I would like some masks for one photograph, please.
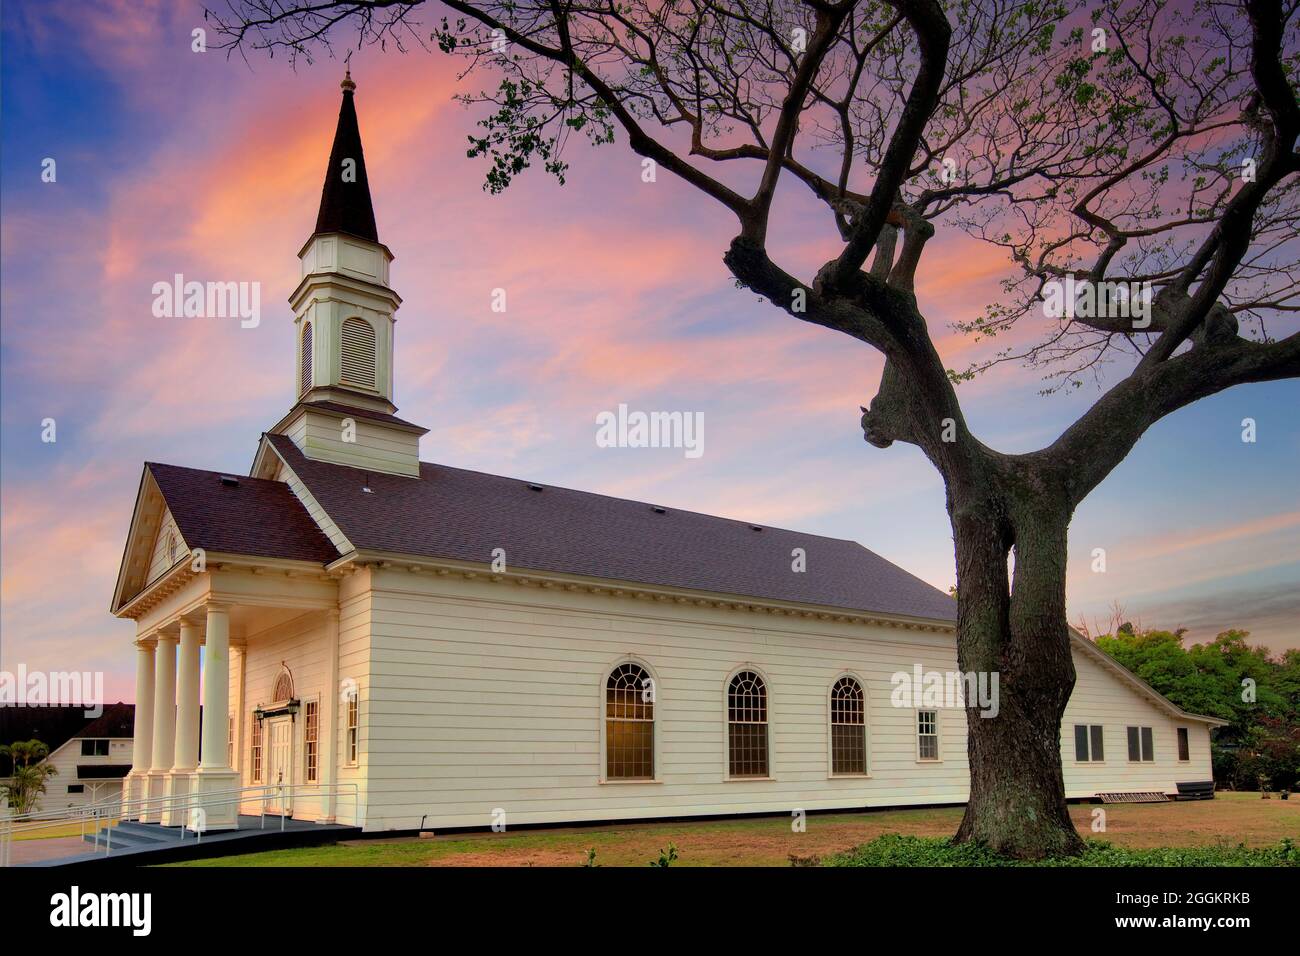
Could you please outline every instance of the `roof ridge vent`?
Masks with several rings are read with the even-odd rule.
[[[238,487],[240,483],[238,478],[232,475],[220,474],[219,479],[221,484],[228,487]]]
[[[666,514],[666,508],[662,507],[663,506],[652,505],[651,510],[658,514]]]
[[[756,525],[749,525],[751,531],[760,532],[764,530],[762,526]]]
[[[544,490],[544,486],[539,484],[533,483],[528,483],[527,486],[531,491],[540,492]]]

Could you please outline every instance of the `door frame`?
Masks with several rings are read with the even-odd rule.
[[[296,717],[291,713],[264,718],[264,735],[267,753],[266,787],[275,787],[277,783],[283,783],[292,788],[296,764],[295,743]],[[266,813],[292,817],[293,793],[291,788],[282,799],[272,790],[268,790]],[[275,761],[275,731],[282,726],[286,728],[287,738],[287,766],[283,768],[277,767]],[[272,768],[282,775],[280,780],[272,780]]]

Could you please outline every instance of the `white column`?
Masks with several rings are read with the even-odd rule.
[[[149,798],[160,799],[166,795],[166,779],[174,760],[176,713],[175,707],[176,679],[176,654],[177,640],[175,636],[159,631],[155,648],[152,764],[149,776]],[[161,805],[151,808],[146,818],[156,822],[161,809]]]
[[[134,717],[134,735],[132,773],[145,773],[152,767],[152,750],[154,690],[154,650],[142,642],[136,644],[137,657],[136,666],[136,703]]]
[[[227,766],[230,657],[230,624],[228,607],[210,603],[207,608],[205,647],[203,656],[200,766],[196,774],[194,791],[199,795],[199,807],[188,822],[191,827],[212,830],[235,829],[238,824],[238,796],[235,792],[239,785],[237,774]]]
[[[197,622],[183,620],[180,626],[180,638],[177,695],[177,721],[174,754],[174,771],[191,771],[198,767],[199,735],[199,694],[200,690],[199,629]]]
[[[155,691],[154,684],[154,650],[147,644],[140,640],[136,644],[136,680],[132,769],[123,782],[123,800],[135,801],[147,796],[147,775],[152,765],[153,716]],[[127,808],[125,812],[131,818],[139,816],[138,808]]]
[[[320,780],[326,788],[336,788],[338,784],[338,718],[340,693],[339,684],[339,632],[340,612],[336,607],[327,611],[326,630],[327,653],[329,662],[328,679],[321,701],[322,712],[318,723],[318,751],[321,762]],[[336,790],[330,789],[324,799],[322,808],[325,822],[335,822],[338,812],[338,795]],[[356,808],[350,807],[348,812],[354,812]]]
[[[230,711],[233,718],[231,731],[234,735],[230,742],[234,757],[231,767],[239,776],[242,784],[243,777],[241,767],[244,744],[243,717],[245,708],[245,688],[247,669],[247,644],[238,642],[231,642],[231,663],[235,677],[234,681],[235,689]]]
[[[204,656],[201,767],[206,770],[227,770],[228,753],[229,672],[229,609],[219,605],[209,605],[207,610],[206,641]]]
[[[199,736],[199,629],[197,621],[182,619],[180,626],[180,639],[177,680],[175,729],[172,767],[164,785],[164,793],[167,798],[160,821],[165,826],[181,826],[187,823],[189,815],[189,796],[198,762]]]

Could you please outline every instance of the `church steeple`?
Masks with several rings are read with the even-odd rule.
[[[288,300],[295,314],[296,346],[292,373],[297,403],[272,432],[291,436],[306,455],[370,470],[418,476],[418,437],[427,430],[395,417],[393,370],[395,314],[402,300],[390,286],[391,252],[378,238],[354,99],[356,87],[348,73],[342,83],[342,99],[315,229],[299,253],[301,281]]]
[[[323,186],[315,233],[341,232],[378,243],[376,222],[370,192],[354,99],[356,84],[352,81],[349,69],[340,85],[343,93],[335,135]]]

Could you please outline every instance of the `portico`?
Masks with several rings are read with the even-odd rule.
[[[119,616],[136,618],[137,709],[132,769],[122,785],[127,801],[147,801],[126,812],[134,820],[206,830],[234,829],[240,809],[240,787],[263,782],[240,777],[234,737],[241,723],[248,642],[297,620],[335,622],[331,633],[337,635],[337,580],[318,564],[201,553],[197,564],[190,558],[196,549],[185,549],[187,557],[116,610]],[[335,766],[332,755],[315,763],[317,781],[323,783]],[[317,733],[323,694],[316,695]],[[164,497],[154,482],[164,513],[159,522],[166,524]]]

